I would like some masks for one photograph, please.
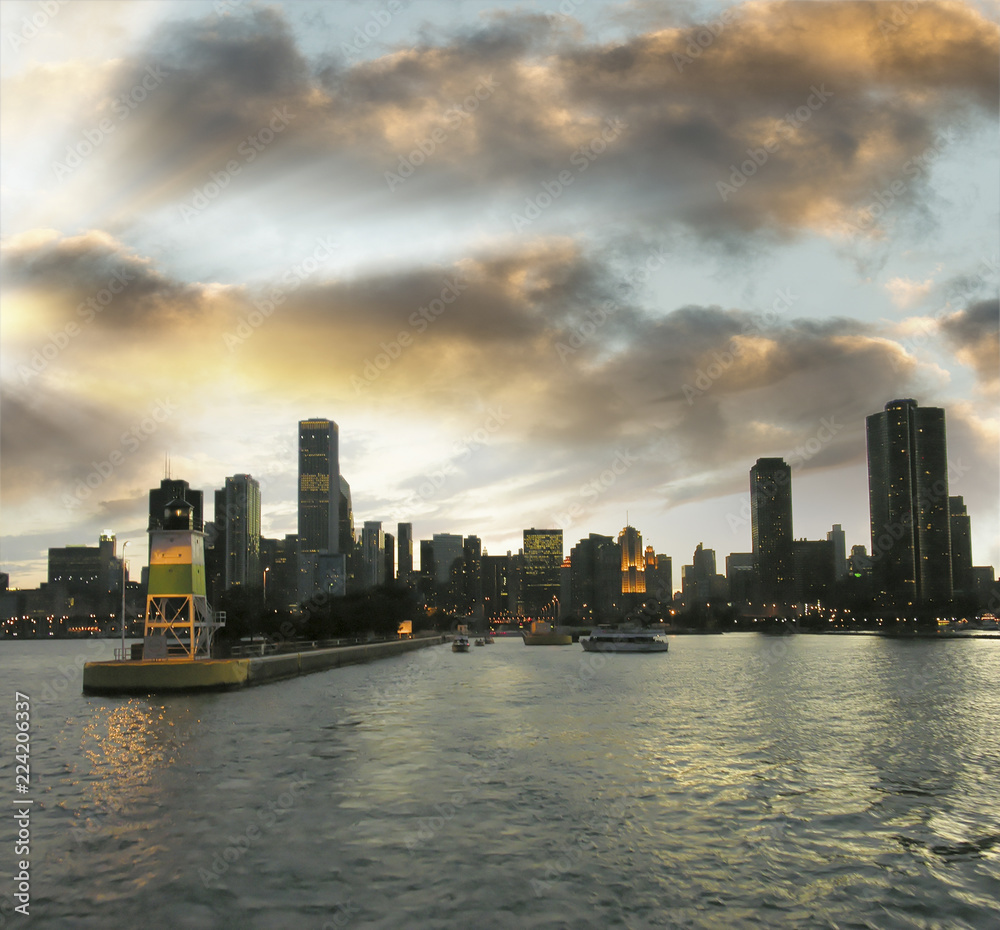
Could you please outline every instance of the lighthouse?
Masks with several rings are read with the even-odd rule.
[[[224,625],[224,614],[213,617],[206,596],[204,548],[204,533],[193,528],[192,506],[186,501],[176,498],[168,503],[164,512],[163,528],[150,529],[150,552],[144,633],[143,659],[178,658],[192,660],[210,657],[213,637],[217,629]]]

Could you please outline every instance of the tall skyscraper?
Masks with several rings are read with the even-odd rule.
[[[361,576],[358,580],[361,589],[369,589],[385,583],[385,537],[380,521],[365,521],[362,532],[361,549]]]
[[[873,574],[876,591],[886,607],[949,602],[953,594],[951,555],[945,410],[934,407],[919,407],[912,398],[888,402],[883,412],[866,417]]]
[[[433,553],[435,568],[435,581],[439,584],[444,584],[450,581],[456,560],[464,562],[464,543],[461,535],[453,534],[433,534]]]
[[[524,573],[525,577],[524,598],[525,611],[528,616],[536,617],[559,597],[561,568],[564,556],[563,549],[563,531],[559,529],[539,529],[531,528],[523,531],[523,548],[525,564]]]
[[[353,547],[355,533],[351,492],[349,484],[342,475],[339,480],[340,486],[338,527],[338,548],[341,553],[348,553]]]
[[[953,587],[955,592],[969,593],[972,589],[972,575],[973,563],[971,537],[971,523],[963,496],[949,497],[949,510],[951,553]]]
[[[832,528],[827,534],[827,540],[833,545],[833,558],[834,580],[839,581],[845,577],[847,572],[846,536],[840,524],[834,524]]]
[[[398,577],[401,582],[409,584],[413,573],[413,546],[412,523],[398,523],[397,530],[398,570]]]
[[[645,570],[645,555],[642,544],[641,534],[632,526],[627,526],[619,532],[618,542],[621,552],[621,593],[645,593],[646,589]]]
[[[750,472],[752,543],[755,570],[760,588],[760,597],[763,602],[779,604],[789,599],[793,571],[792,556],[792,504],[790,467],[782,458],[759,458]]]
[[[225,488],[215,492],[215,548],[222,551],[218,561],[222,591],[236,586],[258,588],[262,587],[261,546],[261,496],[259,482],[250,475],[240,474],[225,478]]]
[[[339,552],[339,527],[341,486],[339,468],[339,431],[336,423],[325,418],[299,421],[298,468],[299,483],[298,500],[298,533],[300,552]]]

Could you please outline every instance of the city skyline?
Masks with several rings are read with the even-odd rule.
[[[949,501],[956,507],[946,524],[961,539],[955,548],[971,566],[978,561],[971,545],[973,519],[960,495],[950,495],[944,409],[920,407],[913,399],[896,399],[866,418],[868,441],[870,523],[873,539],[851,545],[865,550],[881,572],[900,561],[900,551],[910,551],[910,575],[919,578],[920,543],[900,541],[901,533],[886,534],[889,529],[914,526],[911,513],[918,513],[922,524],[930,512],[947,514]],[[801,573],[793,568],[793,547],[815,541],[794,533],[792,512],[793,484],[791,467],[780,458],[758,458],[749,472],[749,486],[741,517],[731,513],[732,520],[745,520],[749,514],[751,552],[718,549],[729,562],[729,557],[749,558],[762,586],[755,596],[766,601],[804,600],[788,586]],[[148,490],[149,529],[162,527],[162,507],[178,498],[189,502],[193,509],[193,526],[212,530],[225,554],[220,565],[223,577],[229,577],[229,563],[237,558],[228,542],[235,525],[244,536],[244,558],[261,559],[248,549],[246,519],[259,528],[260,482],[245,473],[224,478],[224,489],[215,492],[215,521],[201,521],[203,490],[192,488],[184,479],[165,477],[158,488]],[[353,536],[361,555],[365,588],[380,584],[410,568],[445,582],[451,562],[462,556],[469,539],[475,539],[482,555],[503,556],[503,550],[489,551],[475,535],[464,537],[462,533],[436,533],[430,538],[416,537],[421,544],[419,570],[412,567],[412,523],[389,523],[408,544],[409,558],[396,559],[395,538],[382,524],[388,521],[371,520]],[[537,609],[553,595],[560,561],[577,545],[561,528],[539,529],[522,529],[522,546],[506,552],[524,554],[529,570],[536,551],[542,557],[534,574],[551,573],[545,582],[547,594],[529,599]],[[337,455],[323,451],[338,446],[338,427],[333,420],[298,421],[300,486],[313,491],[318,472],[336,466]],[[621,561],[622,591],[647,591],[643,575],[649,562],[656,562],[656,546],[643,547],[642,531],[627,522],[617,534]],[[895,453],[905,475],[919,459],[925,476],[911,491],[909,482],[892,497],[886,456],[902,442],[906,456]],[[823,536],[830,548],[837,579],[846,571],[847,538],[837,522]],[[933,592],[922,590],[918,582],[910,594],[898,587],[898,597],[948,601],[952,586],[942,591],[939,580]],[[297,569],[300,601],[314,591],[314,569],[310,564],[306,581],[301,560]],[[937,543],[936,573],[942,561],[953,561],[951,542]],[[314,458],[319,448],[323,465],[302,473],[303,454]],[[296,541],[296,553],[315,557],[315,550],[303,548],[297,536],[285,537]],[[701,539],[692,551],[696,568],[705,542]],[[909,447],[926,431],[928,438],[921,440],[928,452]],[[100,539],[120,540],[113,530],[105,530]],[[65,547],[47,547],[47,573],[51,573],[51,551]],[[342,537],[335,526],[326,533],[327,540]],[[337,514],[348,512],[343,492]],[[260,541],[280,544],[281,540],[260,535]],[[314,501],[306,494],[306,510],[315,509]],[[940,517],[935,517],[934,533],[940,534]],[[339,475],[338,487],[348,486],[344,475]],[[885,436],[895,422],[896,436]],[[430,565],[425,567],[425,551],[430,554]],[[558,554],[550,540],[559,539]],[[335,570],[343,580],[344,565]],[[588,536],[581,536],[578,544],[587,544]],[[703,548],[715,555],[716,545]],[[590,540],[601,536],[589,530]],[[68,546],[87,546],[90,541]],[[676,564],[686,564],[684,555]]]
[[[757,459],[782,458],[791,468],[796,537],[820,541],[839,523],[850,546],[871,546],[865,420],[896,398],[948,410],[949,494],[965,499],[975,564],[1000,566],[998,278],[997,25],[986,3],[920,4],[896,23],[883,8],[860,3],[690,4],[369,4],[76,4],[40,16],[36,3],[3,3],[0,227],[3,269],[0,327],[0,568],[24,588],[45,579],[47,547],[91,542],[109,527],[128,547],[134,577],[146,551],[147,498],[169,453],[173,474],[209,494],[236,473],[260,482],[262,534],[279,539],[298,530],[297,421],[327,416],[341,428],[340,468],[356,523],[413,524],[415,541],[439,534],[478,535],[486,552],[517,551],[525,527],[562,528],[565,551],[591,532],[615,537],[629,523],[680,570],[700,542],[722,554],[752,550],[747,473]]]

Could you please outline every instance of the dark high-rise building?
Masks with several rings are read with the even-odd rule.
[[[398,523],[397,528],[398,572],[398,577],[401,582],[409,584],[413,573],[413,546],[412,523]]]
[[[384,533],[384,579],[386,583],[394,581],[396,577],[396,569],[395,565],[396,555],[396,541],[394,536],[389,533]]]
[[[297,594],[297,538],[293,533],[281,539],[261,538],[261,555],[264,599],[267,604],[290,606],[296,602]]]
[[[613,537],[591,533],[587,538],[581,540],[572,548],[570,558],[570,581],[571,601],[568,612],[587,623],[609,622],[618,616],[622,583],[622,563],[621,548]]]
[[[116,554],[116,536],[105,533],[100,536],[98,547],[78,545],[48,549],[48,581],[44,588],[50,611],[68,615],[96,615],[103,618],[118,614],[123,580],[122,561]]]
[[[365,521],[363,526],[361,544],[361,576],[357,580],[361,589],[369,589],[384,584],[386,580],[386,574],[385,535],[380,521]]]
[[[215,492],[215,511],[213,549],[220,553],[216,560],[220,574],[221,591],[237,586],[257,589],[262,587],[261,546],[261,498],[259,482],[250,475],[240,474],[225,478],[225,488]]]
[[[483,603],[482,546],[480,538],[476,536],[467,536],[463,542],[464,578],[464,597],[467,610],[471,613],[477,612]]]
[[[792,598],[800,610],[804,604],[814,604],[826,597],[835,580],[834,542],[830,539],[825,540],[795,540],[792,546],[793,572]]]
[[[482,568],[484,611],[486,619],[513,620],[517,615],[520,581],[518,558],[509,552],[503,556],[491,556],[485,553],[482,558]]]
[[[750,472],[750,493],[752,533],[752,550],[761,602],[778,604],[787,601],[790,594],[792,575],[792,506],[790,466],[780,458],[759,458]]]
[[[339,552],[340,495],[341,489],[339,466],[339,431],[336,423],[325,418],[299,421],[298,466],[299,487],[298,492],[298,535],[300,552]]]
[[[646,592],[654,597],[662,604],[669,604],[673,601],[672,558],[661,553],[656,555],[651,547],[647,547],[646,554]]]
[[[827,539],[833,546],[832,552],[834,576],[835,581],[839,581],[845,577],[847,573],[846,536],[840,524],[834,524],[832,528],[827,534]]]
[[[433,534],[433,559],[436,571],[434,580],[439,584],[446,584],[450,582],[453,570],[456,566],[456,562],[463,563],[465,555],[463,538],[456,534]],[[461,571],[461,563],[457,568]]]
[[[969,592],[972,588],[972,574],[973,564],[971,534],[971,522],[962,496],[949,497],[949,511],[951,555],[953,586],[955,591]]]
[[[200,532],[204,531],[203,500],[203,492],[198,490],[191,490],[187,481],[176,479],[165,478],[161,481],[160,488],[149,490],[149,517],[148,530],[162,529],[166,507],[171,501],[181,499],[191,505],[194,524],[193,529]]]
[[[884,411],[866,417],[873,572],[875,590],[885,607],[949,602],[953,596],[945,412],[941,407],[919,407],[912,398],[888,402]]]
[[[560,572],[564,556],[563,549],[563,533],[561,529],[538,529],[532,528],[523,531],[524,573],[525,578],[524,595],[525,615],[536,617],[559,597],[560,589]]]
[[[353,547],[355,535],[351,492],[349,484],[341,475],[339,480],[340,486],[338,529],[338,541],[339,551],[343,553],[349,553]]]
[[[421,575],[431,583],[435,581],[437,576],[436,561],[433,542],[432,540],[420,540],[420,569]]]
[[[726,557],[726,577],[729,590],[729,599],[735,605],[747,605],[753,600],[755,591],[754,577],[755,579],[753,553],[732,553]]]

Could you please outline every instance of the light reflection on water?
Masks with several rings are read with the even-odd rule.
[[[74,643],[0,643],[0,653],[9,687],[47,697],[33,702],[32,920],[37,926],[82,927],[725,927],[981,927],[1000,922],[1000,731],[1000,643],[900,641],[875,638],[728,636],[674,638],[667,656],[585,656],[578,647],[531,647],[505,640],[466,655],[439,648],[231,694],[124,700],[83,697],[78,686],[52,687],[81,646]],[[12,756],[2,760],[12,784]]]

